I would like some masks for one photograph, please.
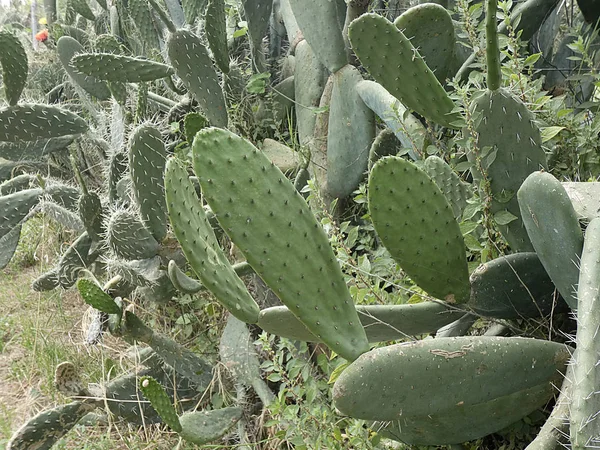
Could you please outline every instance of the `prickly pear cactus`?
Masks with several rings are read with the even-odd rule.
[[[225,231],[246,257],[247,261],[276,294],[313,333],[318,336],[331,348],[346,359],[353,360],[368,349],[368,343],[340,268],[326,236],[307,205],[292,184],[268,158],[247,141],[225,130],[210,128],[198,133],[193,144],[194,166],[205,197]]]
[[[0,30],[0,46],[3,50],[0,54],[0,64],[2,68],[2,77],[6,98],[10,105],[16,105],[26,84],[28,71],[28,59],[25,50],[16,34],[5,30]]]
[[[373,167],[369,179],[369,209],[376,232],[392,256],[415,282],[431,295],[451,303],[462,303],[468,300],[470,292],[467,263],[462,235],[449,202],[439,188],[426,173],[413,164],[398,157],[387,157],[382,159]]]

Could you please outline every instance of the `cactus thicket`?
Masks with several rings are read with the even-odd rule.
[[[545,152],[553,141],[540,131],[540,116],[549,125],[554,100],[537,93],[540,84],[509,72],[521,66],[519,40],[531,38],[556,0],[527,0],[497,21],[497,0],[486,0],[484,25],[475,24],[482,10],[458,2],[455,9],[437,2],[410,7],[392,22],[378,11],[384,2],[329,0],[186,0],[68,1],[66,14],[48,5],[49,37],[41,51],[55,58],[60,84],[45,95],[39,70],[21,32],[0,22],[0,268],[8,265],[31,218],[41,214],[60,225],[66,250],[31,285],[36,292],[76,286],[93,319],[84,339],[94,346],[108,333],[133,345],[143,366],[98,388],[84,386],[73,364],[65,361],[56,368],[55,388],[72,402],[39,413],[13,434],[7,449],[50,448],[89,413],[99,409],[134,425],[163,422],[177,437],[194,444],[252,446],[248,438],[253,414],[285,415],[291,425],[305,400],[333,399],[341,436],[362,419],[370,444],[386,446],[389,439],[420,446],[460,444],[496,433],[551,402],[563,385],[556,407],[529,450],[553,448],[568,435],[573,449],[589,448],[600,440],[597,336],[599,207],[589,183],[566,186],[553,175],[561,170]],[[157,326],[170,324],[173,311],[179,313],[177,341]],[[468,57],[461,47],[475,46],[485,30],[486,51]],[[317,352],[299,371],[293,358],[307,348]],[[331,377],[329,394],[316,396],[322,384],[323,375]],[[577,155],[592,167],[593,150]],[[485,66],[485,88],[481,74],[464,75]],[[306,390],[294,388],[301,382],[313,383]]]

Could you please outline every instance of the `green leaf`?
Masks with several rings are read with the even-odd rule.
[[[565,129],[565,127],[557,126],[551,126],[542,128],[541,129],[542,144],[550,140],[555,137],[558,133],[564,129]]]
[[[333,384],[338,379],[341,374],[350,364],[349,362],[345,362],[336,367],[331,374],[331,375],[328,381],[328,384]]]
[[[265,92],[267,83],[266,82],[270,77],[270,73],[265,72],[253,75],[249,80],[246,86],[246,90],[250,93],[255,94],[262,94]]]
[[[462,235],[464,236],[470,233],[476,229],[478,225],[476,222],[468,221],[464,221],[459,224],[459,225]]]
[[[504,211],[500,211],[494,214],[494,219],[498,225],[507,225],[513,221],[518,219],[518,217],[517,217],[505,209]]]
[[[479,242],[478,243],[477,239],[470,234],[464,236],[464,240],[465,244],[470,251],[477,252],[481,251],[483,248]]]

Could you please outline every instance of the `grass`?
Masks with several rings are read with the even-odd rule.
[[[57,289],[46,293],[34,293],[30,287],[33,280],[51,267],[65,242],[71,242],[73,236],[63,235],[41,219],[34,219],[26,224],[18,251],[10,265],[0,272],[0,343],[0,449],[4,449],[10,437],[19,426],[40,411],[70,402],[54,388],[54,369],[60,362],[71,361],[79,370],[84,384],[100,382],[107,379],[108,372],[118,375],[131,369],[135,365],[124,356],[128,345],[123,341],[106,335],[101,345],[90,346],[85,343],[84,329],[88,307],[83,303],[74,289],[66,290]],[[114,449],[172,449],[177,447],[179,439],[159,426],[137,427],[110,422],[108,426],[77,426],[53,448],[60,449],[87,449],[91,450]],[[181,444],[180,449],[193,448]]]

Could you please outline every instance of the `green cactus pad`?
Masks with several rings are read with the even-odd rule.
[[[76,281],[80,271],[88,266],[92,262],[89,253],[92,244],[92,240],[85,231],[77,240],[73,242],[62,256],[59,261],[57,268],[58,279],[60,286],[66,289],[72,286]]]
[[[295,18],[306,40],[324,66],[333,74],[348,63],[342,33],[343,21],[337,20],[346,16],[346,6],[343,1],[297,0],[290,0],[289,2]]]
[[[132,132],[129,145],[129,168],[132,182],[133,192],[140,210],[142,220],[147,228],[159,242],[163,240],[167,233],[167,215],[164,186],[164,175],[167,153],[160,131],[156,128],[148,125],[142,125]]]
[[[474,405],[465,405],[460,403],[442,412],[437,413],[433,412],[425,416],[400,415],[397,419],[391,422],[375,424],[371,427],[384,437],[402,442],[409,445],[432,446],[458,444],[477,439],[499,431],[525,417],[544,405],[551,399],[555,392],[554,386],[550,383],[543,383],[539,385],[485,402]]]
[[[39,160],[44,156],[60,150],[64,150],[75,140],[76,136],[68,136],[32,141],[0,142],[0,158],[12,161]]]
[[[169,58],[176,72],[190,92],[194,95],[205,115],[212,125],[226,127],[228,122],[227,111],[222,90],[215,69],[206,49],[197,36],[186,30],[180,30],[170,35],[167,44]]]
[[[71,65],[71,61],[75,55],[87,52],[84,48],[78,41],[71,37],[67,36],[62,36],[57,42],[57,52],[62,65],[73,81],[92,96],[100,100],[106,100],[110,98],[111,94],[105,82],[99,80],[89,76],[83,75],[76,71]],[[75,134],[73,133],[64,133],[67,134]]]
[[[355,418],[381,421],[396,420],[402,415],[419,416],[441,413],[462,404],[466,408],[539,385],[543,383],[560,382],[567,363],[570,359],[570,351],[564,344],[526,338],[477,337],[440,338],[402,343],[373,350],[363,355],[348,367],[338,378],[333,389],[334,405],[343,413]]]
[[[32,283],[32,290],[36,292],[43,292],[52,290],[59,286],[58,275],[57,269],[53,269],[36,278]]]
[[[129,0],[128,2],[126,11],[134,23],[146,51],[159,48],[159,36],[154,23],[153,13],[149,5],[148,0]]]
[[[412,159],[417,160],[421,159],[420,155],[424,152],[425,143],[427,136],[427,131],[421,122],[413,115],[409,113],[405,106],[382,86],[378,83],[368,80],[364,80],[357,84],[356,89],[365,104],[386,123],[388,127],[392,130],[403,147],[407,148]]]
[[[80,134],[86,132],[88,128],[87,123],[79,116],[69,111],[57,107],[40,104],[21,104],[0,109],[0,141],[7,141],[11,142],[22,141],[35,141],[43,139],[75,134]]]
[[[560,182],[550,174],[543,172],[533,172],[523,183],[517,194],[519,204],[524,224],[532,244],[541,262],[560,293],[572,310],[577,309],[577,300],[576,289],[579,278],[579,263],[583,247],[583,236],[576,213],[566,192]]]
[[[20,191],[0,197],[0,218],[2,219],[0,223],[0,238],[7,234],[21,223],[38,203],[43,191],[37,188]]]
[[[169,277],[171,281],[177,290],[186,294],[195,294],[203,289],[203,285],[197,281],[187,276],[177,265],[175,261],[171,260],[168,265],[168,271]]]
[[[241,418],[243,412],[241,408],[235,407],[230,407],[211,411],[193,412],[185,413],[179,418],[182,428],[180,435],[184,440],[200,445],[209,443],[218,439],[226,434]]]
[[[600,371],[598,367],[598,355],[600,351],[600,342],[597,338],[598,325],[600,321],[600,310],[598,305],[600,298],[599,288],[600,284],[600,219],[595,218],[591,221],[586,230],[584,246],[581,257],[579,281],[577,295],[578,295],[576,349],[573,359],[574,364],[570,411],[570,432],[572,449],[585,449],[598,438],[600,428],[598,423],[593,418],[600,409],[600,401],[597,393],[600,376]]]
[[[590,222],[593,218],[600,217],[600,182],[563,182],[562,184],[566,191],[580,220],[587,222]],[[1,187],[0,185],[0,193],[4,194]]]
[[[374,115],[357,93],[356,87],[363,79],[359,71],[351,65],[346,65],[332,75],[333,85],[329,115],[327,145],[327,191],[330,196],[338,198],[343,198],[348,196],[356,189],[363,178],[368,166],[369,149],[375,137],[375,119]]]
[[[26,84],[28,71],[28,62],[27,55],[24,48],[16,34],[2,29],[0,32],[0,48],[2,48],[2,52],[0,52],[0,64],[2,68],[2,77],[6,99],[10,105],[16,105]]]
[[[451,205],[455,218],[459,220],[467,204],[467,199],[471,197],[472,193],[467,186],[444,160],[437,156],[433,155],[427,158],[423,168],[444,194]]]
[[[259,308],[247,290],[241,279],[237,276],[220,247],[200,201],[196,195],[194,187],[188,176],[187,169],[174,158],[168,161],[165,179],[167,205],[172,226],[184,253],[190,265],[202,282],[230,312],[244,322],[254,323],[258,320]]]
[[[226,74],[229,72],[229,55],[227,43],[227,30],[225,6],[224,0],[208,0],[205,15],[205,29],[206,37],[216,63],[220,70]]]
[[[151,81],[167,77],[174,74],[173,67],[150,60],[109,53],[85,53],[74,56],[71,63],[79,72],[98,79],[112,82],[131,83],[135,83]]]
[[[294,82],[297,124],[299,141],[301,145],[309,145],[313,137],[317,113],[314,111],[319,105],[322,93],[327,80],[327,69],[321,64],[311,48],[306,41],[302,40],[297,46],[295,56],[297,63],[294,78]]]
[[[81,16],[93,22],[96,18],[93,12],[88,4],[86,0],[69,0],[70,5],[75,11],[77,13]]]
[[[107,240],[110,247],[114,252],[118,256],[125,259],[132,259],[136,260],[153,258],[159,250],[159,244],[149,231],[138,218],[135,214],[126,210],[121,210],[115,212],[111,215],[107,225]]]
[[[446,8],[435,3],[424,3],[410,8],[397,18],[394,23],[410,41],[413,46],[417,49],[427,65],[432,71],[440,83],[444,82],[449,73],[450,66],[453,60],[456,37],[451,15]]]
[[[7,450],[30,450],[35,449],[43,450],[50,449],[58,440],[69,432],[81,418],[89,412],[94,409],[93,405],[88,404],[77,401],[48,410],[42,411],[23,425],[11,438],[7,445]]]
[[[7,180],[0,184],[0,196],[8,195],[24,190],[28,189],[35,185],[37,180],[37,176],[30,174],[21,174]]]
[[[262,44],[263,39],[267,33],[270,18],[272,10],[272,2],[260,0],[242,0],[243,11],[247,24],[253,63],[253,67],[256,72],[265,72],[265,68]]]
[[[369,153],[368,170],[370,171],[376,162],[380,159],[386,156],[394,156],[399,153],[402,148],[401,144],[392,130],[388,128],[385,128],[379,133],[371,146]]]
[[[433,332],[462,316],[464,312],[452,310],[442,304],[434,302],[424,302],[416,304],[390,305],[357,305],[356,309],[367,336],[368,342],[373,343],[403,339],[409,336],[414,336]],[[269,333],[290,339],[311,342],[321,342],[318,338],[313,334],[297,319],[286,306],[277,306],[262,310],[259,317],[258,326]]]
[[[149,400],[153,407],[158,413],[166,424],[173,430],[179,433],[183,430],[177,414],[168,395],[161,385],[153,377],[145,376],[139,379],[139,386],[145,397]]]
[[[66,229],[74,231],[78,233],[85,231],[85,227],[78,214],[58,204],[51,201],[42,200],[39,205],[39,210],[45,215],[59,224],[65,227]]]
[[[536,254],[524,252],[503,256],[479,266],[471,275],[471,297],[468,305],[475,313],[485,316],[500,319],[513,319],[537,317],[544,317],[556,310],[562,310],[561,306],[565,306],[561,299],[557,305],[554,298],[554,285]]]
[[[188,380],[182,377],[177,377],[175,383],[175,374],[172,369],[159,364],[150,368],[142,370],[137,373],[132,373],[116,378],[106,385],[104,389],[106,400],[98,399],[102,408],[106,404],[111,412],[118,417],[125,419],[127,422],[138,425],[146,425],[152,423],[161,423],[161,418],[149,402],[144,399],[144,395],[139,388],[139,380],[146,376],[156,379],[165,389],[170,398],[174,402],[174,396],[178,396],[178,404],[184,408],[189,408],[194,406],[198,400],[194,397],[198,394]]]
[[[206,118],[200,114],[196,112],[191,112],[186,114],[184,118],[184,129],[187,142],[191,144],[197,132],[204,128],[208,126],[208,122]]]
[[[101,287],[91,280],[82,278],[77,281],[77,288],[84,301],[89,305],[100,311],[110,314],[122,315],[122,310],[115,302],[112,297],[103,291]]]
[[[21,226],[15,227],[6,234],[0,237],[0,270],[4,269],[10,262],[17,249],[20,238],[21,232]]]
[[[225,130],[210,128],[199,132],[193,143],[194,166],[206,199],[224,230],[245,256],[248,262],[265,282],[308,328],[338,354],[352,361],[368,349],[368,344],[342,273],[328,240],[305,201],[298,193],[292,184],[268,158],[247,141]]]
[[[541,144],[541,136],[532,114],[520,100],[500,88],[496,91],[488,91],[476,99],[473,106],[473,114],[482,116],[475,129],[478,134],[478,149],[489,147],[496,150],[495,158],[487,170],[493,197],[492,208],[493,213],[506,210],[518,218],[508,224],[498,226],[513,251],[532,252],[533,248],[524,228],[516,194],[524,180],[534,171],[547,169],[546,156]],[[466,155],[473,162],[474,156],[471,152]],[[481,177],[474,171],[473,177],[477,180]]]
[[[83,223],[88,234],[94,241],[100,241],[104,232],[103,227],[103,209],[100,197],[95,192],[85,192],[79,197],[78,206],[78,210],[82,223]]]
[[[418,52],[404,34],[392,23],[385,18],[376,14],[365,14],[352,22],[349,28],[349,39],[356,54],[360,61],[378,83],[384,86],[392,95],[398,98],[408,107],[432,121],[451,128],[457,128],[457,124],[452,123],[461,119],[460,115],[452,112],[454,108],[454,104],[435,76],[427,66]]]
[[[406,273],[423,289],[431,295],[451,303],[462,303],[468,301],[470,289],[463,237],[448,200],[429,176],[415,165],[398,157],[387,157],[382,159],[373,167],[369,179],[369,209],[376,232],[384,245]]]

